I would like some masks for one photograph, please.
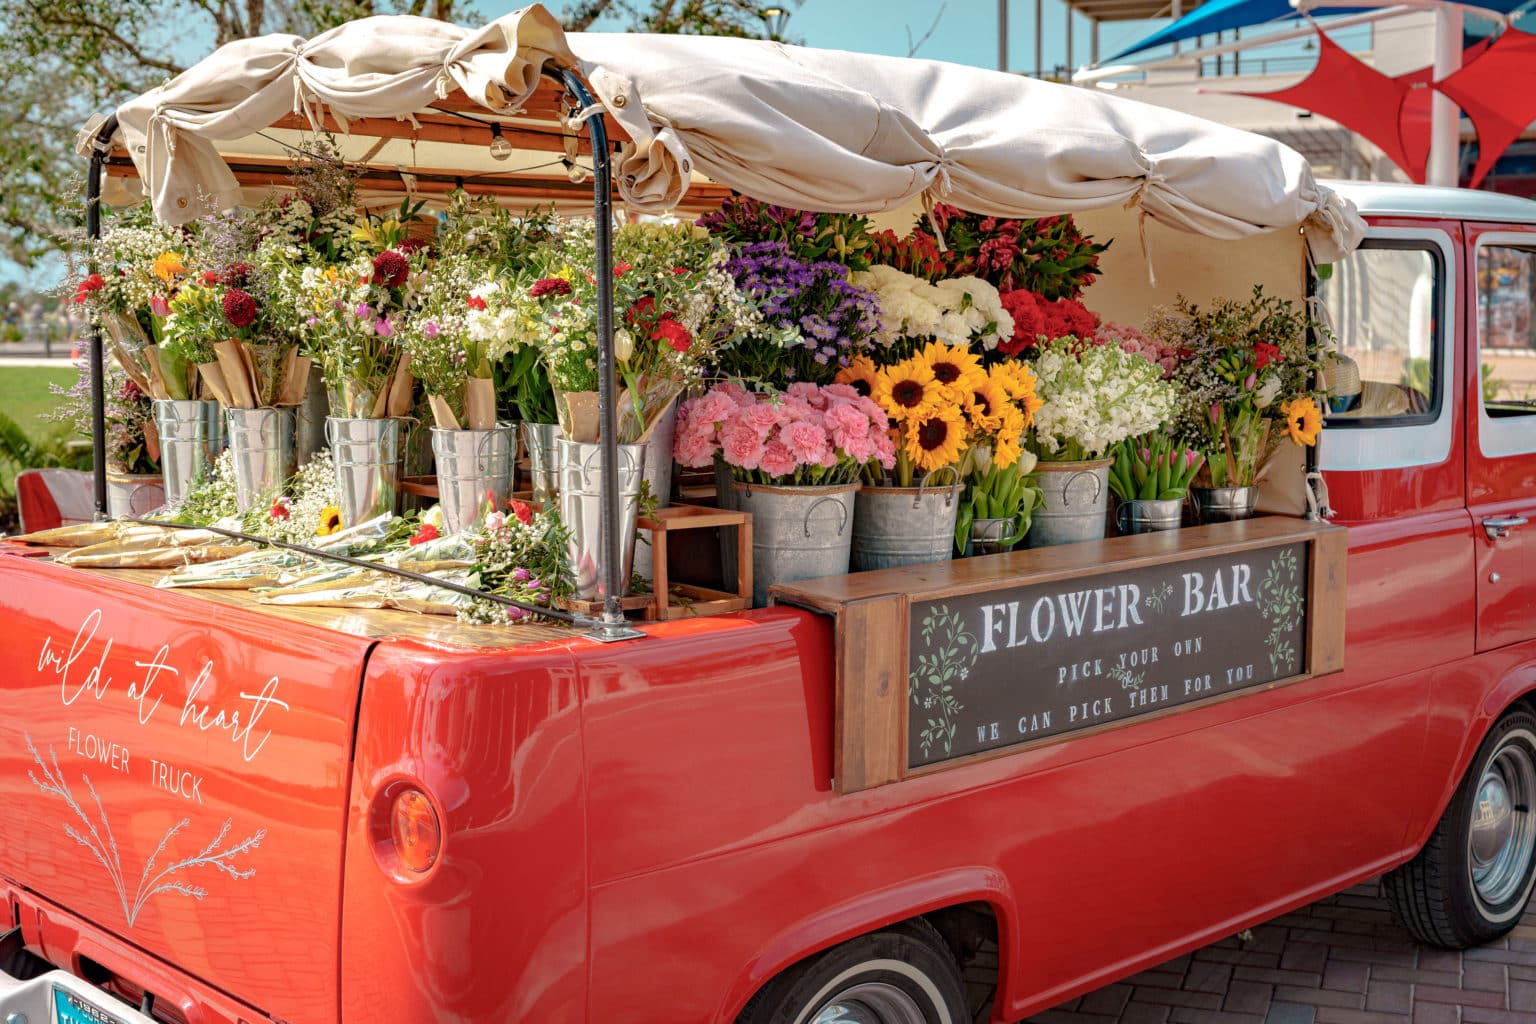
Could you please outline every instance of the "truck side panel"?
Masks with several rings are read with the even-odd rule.
[[[449,655],[406,643],[383,643],[370,660],[360,716],[348,818],[342,927],[341,999],[346,1021],[471,1022],[581,1024],[586,1020],[587,909],[582,741],[574,669],[560,646]],[[390,858],[389,795],[400,785],[416,786],[433,801],[442,826],[443,850],[430,871],[415,877]]]

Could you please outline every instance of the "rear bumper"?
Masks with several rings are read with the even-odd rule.
[[[0,966],[15,958],[4,955],[20,947],[53,969],[24,979],[0,969],[0,1021],[9,1013],[24,1013],[27,1024],[53,1024],[52,993],[57,987],[95,1004],[108,1006],[113,1019],[124,1024],[272,1024],[271,1017],[222,993],[175,967],[100,929],[90,923],[0,878],[0,934]],[[146,1016],[133,1007],[141,1005],[146,992],[153,995],[154,1016]]]

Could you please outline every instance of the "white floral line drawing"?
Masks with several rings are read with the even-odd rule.
[[[1294,548],[1284,548],[1275,555],[1259,586],[1257,605],[1262,617],[1271,628],[1265,640],[1272,672],[1278,677],[1297,672],[1297,651],[1289,635],[1303,619],[1305,612],[1305,601],[1299,581],[1300,569]]]
[[[189,818],[183,818],[169,828],[145,866],[130,901],[127,880],[108,817],[100,798],[86,773],[80,773],[99,815],[100,828],[77,802],[61,769],[54,748],[49,747],[50,766],[40,755],[29,734],[24,734],[27,749],[32,755],[38,771],[28,770],[29,779],[44,793],[62,798],[84,826],[84,833],[67,821],[63,830],[74,842],[90,851],[106,871],[119,897],[127,924],[131,928],[150,899],[162,893],[176,892],[200,901],[208,894],[204,888],[174,877],[198,867],[210,866],[236,879],[245,879],[254,875],[256,869],[235,867],[234,861],[241,855],[257,848],[267,832],[263,828],[228,849],[219,849],[232,827],[232,819],[227,819],[216,835],[197,855],[168,864],[155,873],[155,864],[174,838],[191,823]]]
[[[933,747],[942,743],[945,756],[950,756],[957,730],[957,716],[964,708],[953,692],[955,684],[966,680],[978,659],[977,640],[966,628],[960,612],[950,612],[946,604],[929,607],[922,620],[921,635],[926,651],[916,654],[916,664],[909,672],[910,699],[914,706],[939,716],[925,718],[928,724],[918,735],[923,758],[928,758]],[[935,651],[935,634],[939,635],[938,649]]]

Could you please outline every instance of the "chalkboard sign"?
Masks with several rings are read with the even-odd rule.
[[[907,767],[911,769],[1128,718],[1295,676],[1306,670],[1309,579],[1308,543],[1298,542],[1014,587],[911,602],[908,618]]]

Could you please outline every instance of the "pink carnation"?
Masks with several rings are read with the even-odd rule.
[[[781,437],[799,461],[809,464],[827,465],[830,460],[834,461],[826,430],[816,422],[807,419],[792,423],[783,430]]]
[[[760,467],[764,473],[774,477],[784,477],[793,474],[797,468],[797,463],[793,454],[787,445],[775,438],[765,446],[761,454]]]
[[[845,384],[831,384],[821,387],[821,393],[827,400],[827,407],[831,407],[837,404],[845,402],[853,402],[862,397],[853,385]]]
[[[766,403],[757,403],[743,410],[740,415],[743,420],[756,430],[760,439],[766,441],[769,435],[775,427],[781,425],[782,418],[780,411],[773,406]]]
[[[745,406],[755,404],[757,399],[755,395],[738,382],[734,381],[726,381],[714,386],[711,390],[710,394],[719,394],[728,398],[737,406]]]
[[[713,426],[707,424],[704,429],[692,429],[681,431],[677,434],[674,444],[674,457],[679,464],[689,468],[706,468],[712,463],[719,446],[715,441]]]
[[[757,431],[751,425],[740,420],[733,420],[725,425],[720,432],[720,443],[725,461],[733,467],[749,470],[758,469],[764,457],[764,444]]]
[[[820,410],[826,408],[826,400],[821,389],[817,385],[807,382],[797,382],[787,387],[786,394],[789,398],[801,400],[813,408]]]

